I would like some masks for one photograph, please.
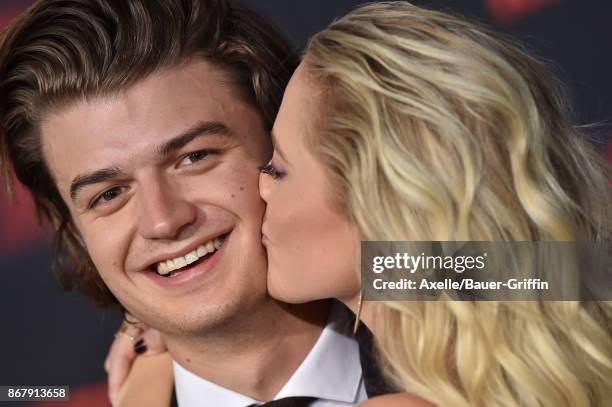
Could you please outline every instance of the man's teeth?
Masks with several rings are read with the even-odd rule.
[[[223,238],[217,238],[203,244],[184,256],[180,256],[176,258],[165,261],[159,262],[157,266],[157,273],[161,275],[167,275],[172,272],[195,262],[206,255],[215,251],[223,244]]]

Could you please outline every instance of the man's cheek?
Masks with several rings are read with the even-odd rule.
[[[261,198],[259,187],[259,178],[260,172],[256,166],[252,164],[253,165],[243,169],[241,176],[233,178],[237,181],[232,185],[234,192],[238,197],[246,206],[255,210],[264,206],[264,204]]]
[[[264,206],[259,193],[259,171],[255,162],[248,161],[240,163],[235,163],[226,167],[223,172],[218,173],[214,178],[214,186],[209,183],[209,190],[211,194],[207,194],[209,201],[240,215],[263,211]]]
[[[124,253],[122,236],[110,227],[100,227],[87,230],[85,235],[85,240],[89,254],[101,275],[104,280],[107,280],[106,276],[123,268],[122,254]]]

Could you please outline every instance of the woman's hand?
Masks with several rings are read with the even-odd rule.
[[[135,358],[140,354],[152,355],[164,352],[166,351],[166,347],[160,332],[154,329],[146,327],[144,324],[138,323],[124,323],[116,335],[104,364],[104,367],[108,375],[108,392],[111,403],[115,405],[121,388],[129,373]]]

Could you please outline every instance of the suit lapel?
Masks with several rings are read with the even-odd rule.
[[[178,404],[176,394],[176,388],[173,384],[173,387],[172,394],[170,402],[170,407],[178,407]]]
[[[386,379],[383,374],[377,359],[374,344],[374,339],[370,330],[361,322],[355,337],[359,345],[362,373],[367,394],[369,398],[381,395],[399,392]]]

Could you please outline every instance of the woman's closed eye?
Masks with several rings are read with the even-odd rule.
[[[272,164],[273,163],[269,163],[259,168],[261,172],[272,177],[274,180],[278,180],[282,179],[285,175],[285,173],[275,168]]]

